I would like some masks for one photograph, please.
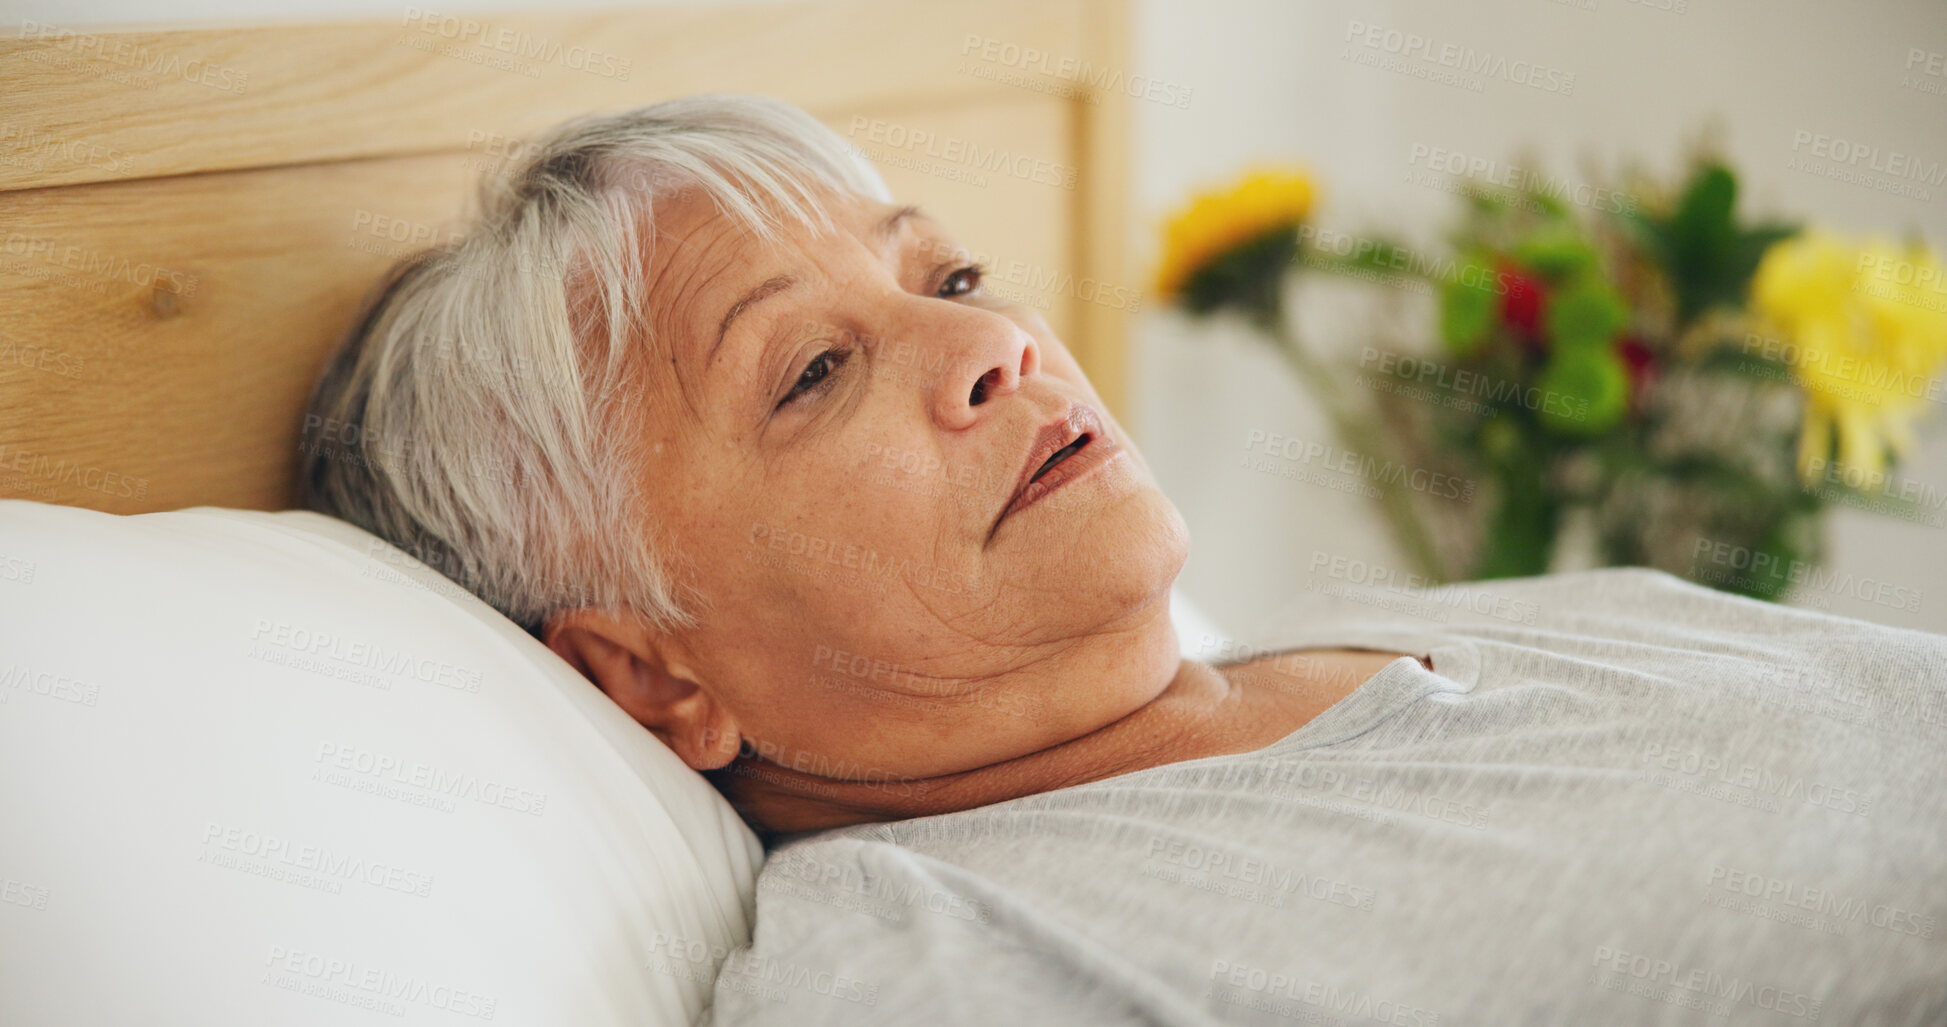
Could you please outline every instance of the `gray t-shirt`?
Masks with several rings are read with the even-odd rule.
[[[754,945],[731,953],[715,983],[714,1024],[1384,1024],[1406,1027],[1527,1024],[1945,1024],[1947,1008],[1947,637],[1730,597],[1659,572],[1632,568],[1473,584],[1414,594],[1358,589],[1249,642],[1270,649],[1351,645],[1432,655],[1434,671],[1400,658],[1301,729],[1256,752],[1178,762],[961,812],[798,835],[777,846],[759,877]],[[682,938],[650,962],[681,973]]]

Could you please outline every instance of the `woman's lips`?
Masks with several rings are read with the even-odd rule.
[[[1086,444],[1030,481],[1004,510],[996,522],[996,528],[1010,516],[1036,503],[1045,496],[1066,484],[1081,479],[1106,464],[1120,452],[1120,447],[1106,431],[1090,432]]]

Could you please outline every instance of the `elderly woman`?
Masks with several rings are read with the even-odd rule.
[[[1061,341],[1033,311],[992,297],[948,227],[895,199],[844,142],[800,110],[753,97],[706,96],[567,125],[487,191],[475,230],[400,267],[320,382],[314,414],[361,427],[356,446],[307,445],[309,504],[394,540],[526,626],[730,799],[772,849],[759,881],[756,938],[716,979],[721,1023],[1280,1023],[1942,1022],[1947,1016],[1947,763],[1941,737],[1947,639],[1728,597],[1650,571],[1608,571],[1439,590],[1386,617],[1323,605],[1225,665],[1182,657],[1168,600],[1188,547],[1184,523]],[[925,488],[887,481],[877,466],[890,452],[952,471]],[[651,964],[678,973],[694,948],[675,937]]]

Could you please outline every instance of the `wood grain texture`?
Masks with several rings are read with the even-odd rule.
[[[982,14],[974,71],[957,64],[966,29],[921,31],[893,16],[845,50],[835,29],[814,30],[791,6],[774,23],[733,8],[637,11],[517,22],[567,39],[575,31],[640,43],[669,88],[634,82],[588,93],[585,71],[560,83],[494,71],[430,113],[411,98],[453,87],[451,63],[411,65],[396,26],[249,30],[130,36],[131,46],[186,48],[220,62],[310,69],[308,74],[251,78],[244,92],[211,99],[211,86],[113,83],[97,74],[60,77],[48,59],[22,56],[29,43],[74,57],[55,39],[0,42],[0,76],[35,68],[34,91],[9,88],[0,98],[0,170],[18,187],[0,191],[0,494],[129,513],[205,504],[270,510],[292,503],[303,404],[321,366],[367,291],[392,262],[461,225],[478,176],[498,169],[525,128],[543,128],[570,114],[645,103],[686,92],[755,88],[802,101],[873,162],[902,201],[921,203],[990,267],[989,286],[1006,297],[1039,310],[1069,345],[1119,418],[1122,408],[1122,298],[1136,290],[1122,267],[1127,101],[1092,97],[1060,73],[1034,70]],[[1122,0],[1004,3],[1001,23],[1041,42],[1057,60],[1122,61],[1122,31],[1084,32],[1082,27],[1122,17]],[[922,58],[879,60],[888,31],[909,31]],[[866,20],[889,6],[875,2],[820,9],[848,11],[835,25]],[[105,148],[50,146],[57,130]],[[745,55],[710,74],[711,50]],[[64,167],[89,152],[109,169]],[[906,91],[907,79],[929,83],[930,94]]]
[[[627,9],[569,14],[486,14],[442,17],[408,5],[392,22],[110,34],[29,25],[26,36],[0,37],[0,146],[13,142],[11,158],[0,160],[0,189],[462,149],[488,135],[522,137],[581,113],[623,109],[696,92],[729,91],[774,95],[824,116],[897,104],[922,109],[1023,95],[1020,88],[970,72],[983,62],[964,60],[969,37],[991,38],[1039,53],[1079,53],[1086,4],[1070,0],[1002,0],[973,7],[903,0],[784,4],[747,9],[704,6]]]
[[[409,247],[370,227],[378,215],[416,226],[441,224],[456,215],[475,175],[457,154],[276,168],[0,194],[0,357],[0,413],[0,493],[125,513],[203,504],[270,509],[290,506],[299,422],[311,383],[371,284]],[[90,486],[88,479],[109,475],[141,485]]]

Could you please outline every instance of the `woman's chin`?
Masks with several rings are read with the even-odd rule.
[[[1056,596],[1071,609],[1099,612],[1105,607],[1139,607],[1167,594],[1187,559],[1189,536],[1184,519],[1172,502],[1152,484],[1134,477],[1075,483],[1073,493],[1063,501],[1063,489],[1010,516],[1021,520],[1001,527],[1015,529],[1003,540],[997,532],[995,553],[1006,565],[999,583],[1028,591],[1037,597]]]

